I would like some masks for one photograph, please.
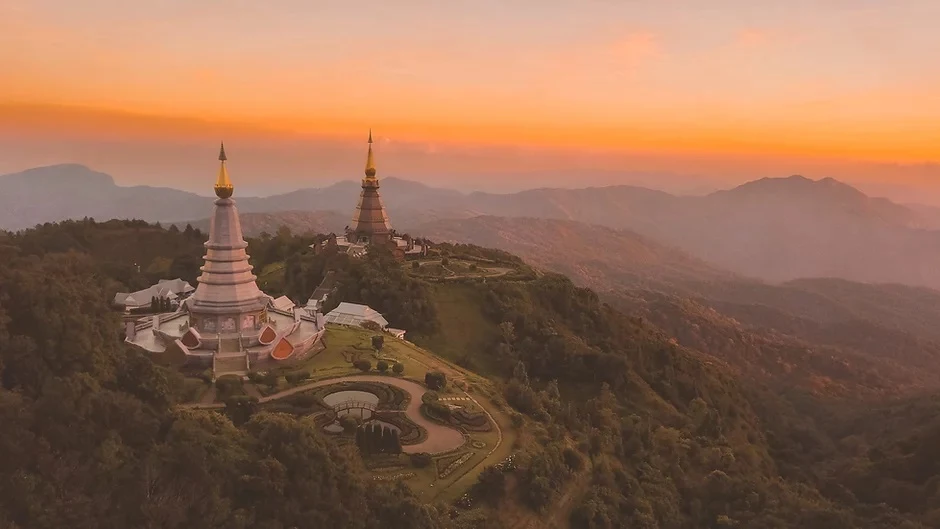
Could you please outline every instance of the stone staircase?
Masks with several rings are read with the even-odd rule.
[[[220,338],[218,351],[213,357],[213,376],[216,378],[226,375],[244,376],[249,372],[250,366],[249,360],[247,352],[242,349],[240,340],[237,336],[233,338]]]

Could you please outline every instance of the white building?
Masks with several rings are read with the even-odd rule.
[[[378,324],[382,329],[386,329],[388,325],[388,321],[379,313],[370,307],[366,305],[342,302],[336,308],[325,315],[325,322],[341,325],[360,326],[365,321],[372,321]]]
[[[153,298],[161,299],[165,298],[169,299],[174,306],[178,305],[179,301],[190,295],[196,289],[187,282],[178,278],[176,279],[169,279],[159,280],[157,284],[142,290],[130,293],[120,292],[115,295],[114,304],[122,307],[127,311],[143,309],[149,308]]]

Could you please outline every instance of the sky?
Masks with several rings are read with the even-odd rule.
[[[211,182],[218,141],[225,138],[233,176],[253,193],[262,194],[361,177],[368,128],[376,131],[379,173],[462,189],[512,190],[535,187],[632,183],[691,193],[767,176],[836,177],[877,193],[940,201],[940,3],[934,0],[792,0],[784,3],[743,0],[458,0],[338,1],[296,0],[151,0],[1,0],[0,13],[0,174],[53,163],[77,162],[108,172],[124,185],[143,183],[201,190],[203,175]]]

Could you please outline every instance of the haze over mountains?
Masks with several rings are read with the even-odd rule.
[[[940,288],[940,216],[933,208],[901,206],[886,199],[868,197],[855,188],[831,179],[813,180],[799,176],[754,181],[732,189],[701,196],[680,196],[633,186],[574,189],[535,189],[512,194],[462,193],[394,178],[382,179],[382,194],[395,227],[415,234],[491,245],[526,253],[514,247],[521,239],[548,246],[569,237],[590,238],[594,252],[622,253],[605,243],[656,244],[654,254],[670,247],[689,254],[704,267],[772,281],[783,281],[808,277],[836,277],[865,282],[892,282]],[[0,177],[0,228],[14,230],[68,218],[136,218],[164,222],[197,221],[206,217],[208,197],[166,188],[116,186],[112,177],[78,165],[57,165]],[[358,182],[344,181],[320,189],[304,189],[268,197],[237,197],[247,234],[274,231],[281,222],[296,230],[339,231],[347,224],[358,194]],[[531,219],[565,220],[569,223],[539,223]],[[669,257],[670,267],[686,261]],[[576,223],[614,228],[606,231]]]

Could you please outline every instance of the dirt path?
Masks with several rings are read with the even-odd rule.
[[[381,383],[397,387],[407,392],[411,397],[408,406],[404,412],[409,419],[426,430],[428,434],[426,441],[416,444],[403,446],[403,452],[408,453],[427,452],[432,454],[449,451],[464,445],[464,435],[457,430],[428,420],[421,414],[420,409],[422,402],[421,398],[427,390],[423,386],[411,381],[388,376],[366,375],[353,375],[322,380],[299,386],[259,399],[260,403],[270,402],[315,388],[345,382],[372,382]],[[223,408],[223,404],[197,404],[185,406],[191,408]]]

